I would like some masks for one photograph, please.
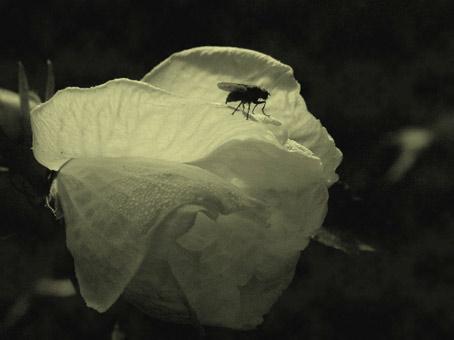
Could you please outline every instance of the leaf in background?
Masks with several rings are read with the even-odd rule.
[[[20,104],[20,108],[22,123],[22,143],[26,145],[31,145],[31,131],[30,116],[29,93],[29,87],[27,78],[25,70],[22,62],[18,62],[18,80],[19,88]]]
[[[389,182],[394,183],[400,181],[413,166],[422,152],[430,146],[434,138],[434,134],[431,130],[424,128],[408,127],[398,132],[393,138],[393,143],[397,144],[398,148],[400,149],[400,153],[397,159],[393,164],[386,175]]]
[[[47,60],[47,76],[45,90],[45,96],[44,100],[46,101],[48,100],[54,95],[55,91],[55,77],[53,67],[51,60]]]
[[[368,252],[373,252],[377,250],[375,248],[367,244],[363,243],[348,236],[343,237],[338,232],[334,233],[323,227],[318,230],[318,232],[313,236],[313,240],[314,240],[326,246],[334,248],[342,251],[349,254],[353,254],[357,253],[361,251]]]

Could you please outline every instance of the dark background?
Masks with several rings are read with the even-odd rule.
[[[60,1],[28,3],[1,0],[0,87],[17,90],[17,63],[20,59],[26,67],[32,89],[43,95],[46,58],[54,62],[57,88],[94,86],[117,77],[139,79],[158,63],[175,51],[203,45],[238,46],[257,50],[270,55],[293,67],[309,109],[327,128],[344,154],[344,160],[339,170],[341,180],[350,186],[337,185],[332,188],[327,226],[344,237],[360,239],[377,247],[377,252],[358,255],[344,253],[313,243],[303,252],[294,282],[274,308],[259,331],[255,333],[221,335],[233,338],[326,339],[440,339],[453,337],[454,283],[454,219],[450,201],[453,197],[454,175],[453,129],[454,83],[454,3],[448,0],[378,1],[296,1],[163,1],[145,6],[129,1]],[[5,314],[38,276],[51,272],[58,276],[53,252],[57,247],[45,230],[52,229],[51,218],[32,205],[15,189],[2,182],[0,207],[4,220],[0,257],[2,267],[0,316]],[[0,335],[10,339],[79,339],[94,334],[99,338],[110,337],[111,323],[84,308],[79,299],[33,298],[23,317]],[[435,136],[431,145],[419,155],[415,165],[397,182],[390,183],[384,175],[399,155],[399,146],[391,142],[401,129],[410,126],[422,127]],[[177,327],[156,323],[153,330],[155,338],[175,336]],[[141,322],[133,323],[129,337],[140,333]]]

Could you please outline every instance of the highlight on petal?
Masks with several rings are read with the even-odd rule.
[[[290,150],[277,147],[272,144],[253,140],[247,142],[237,141],[231,141],[221,146],[203,158],[189,163],[205,169],[233,183],[243,190],[276,190],[288,192],[297,191],[309,186],[323,182],[321,162],[307,149],[301,146],[301,150]]]
[[[219,214],[225,214],[246,209],[256,209],[262,205],[233,186],[205,170],[192,166],[172,162],[141,158],[112,158],[110,159],[75,159],[69,162],[61,169],[57,178],[58,195],[65,217],[67,240],[68,247],[74,258],[76,271],[81,293],[88,306],[102,312],[108,309],[118,298],[141,266],[148,253],[162,262],[145,269],[147,273],[151,272],[156,279],[162,278],[167,283],[161,286],[154,287],[161,293],[166,291],[166,285],[174,292],[173,297],[177,303],[181,295],[178,291],[178,286],[171,287],[176,282],[162,261],[168,261],[167,254],[175,239],[192,225],[195,212],[206,211],[214,219]],[[171,228],[166,227],[168,218],[179,221]],[[194,205],[197,209],[183,210]]]
[[[237,115],[232,117],[230,109],[222,105],[211,104],[181,97],[145,83],[124,79],[118,79],[90,89],[68,88],[58,92],[47,102],[36,107],[31,114],[33,130],[33,152],[38,161],[49,169],[56,170],[70,158],[93,157],[148,157],[179,162],[189,162],[203,157],[227,141],[234,140],[257,140],[278,145],[282,143],[265,125],[248,121]]]
[[[176,53],[172,55],[150,71],[142,80],[143,81],[181,96],[212,102],[224,103],[227,93],[217,88],[217,82],[229,82],[260,86],[268,90],[271,94],[266,103],[267,112],[274,118],[283,123],[283,128],[288,129],[289,137],[313,151],[322,161],[327,182],[332,185],[338,178],[334,171],[342,159],[342,153],[336,148],[332,138],[318,120],[308,111],[304,100],[300,94],[300,86],[294,77],[292,68],[267,55],[251,50],[239,48],[206,46],[191,49]]]

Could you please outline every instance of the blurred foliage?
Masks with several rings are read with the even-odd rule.
[[[293,283],[268,316],[260,331],[246,333],[207,329],[207,336],[216,339],[443,339],[454,338],[452,327],[454,320],[453,264],[454,218],[451,206],[454,197],[454,154],[452,149],[454,134],[454,75],[452,65],[454,58],[454,3],[448,0],[378,1],[353,0],[343,1],[262,0],[225,2],[177,0],[139,5],[126,0],[94,1],[79,0],[26,3],[9,0],[0,2],[2,42],[0,61],[0,87],[17,90],[17,61],[22,60],[28,71],[31,88],[43,95],[46,59],[52,59],[56,70],[56,87],[93,86],[117,77],[139,79],[155,65],[173,52],[200,45],[227,45],[251,48],[268,54],[292,66],[310,110],[322,120],[344,153],[344,161],[339,170],[343,182],[331,188],[330,210],[325,224],[334,231],[363,240],[379,248],[377,252],[354,256],[314,244],[304,251]],[[15,302],[30,292],[34,282],[42,276],[67,277],[71,275],[71,261],[64,247],[63,227],[53,222],[47,212],[31,205],[11,184],[6,173],[0,173],[2,232],[0,255],[2,278],[0,282],[0,317],[4,318]],[[138,339],[195,338],[194,330],[149,319],[127,306],[118,306],[109,314],[101,315],[85,308],[79,297],[63,298],[33,296],[23,317],[12,327],[1,329],[0,339],[53,339],[110,338],[116,321],[130,339]],[[435,137],[417,156],[411,167],[395,182],[389,181],[388,172],[402,153],[402,145],[397,142],[401,129],[413,126],[426,130]]]

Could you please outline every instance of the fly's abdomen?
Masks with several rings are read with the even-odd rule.
[[[244,100],[244,93],[234,91],[229,93],[226,99],[226,103],[231,102],[240,101]]]

